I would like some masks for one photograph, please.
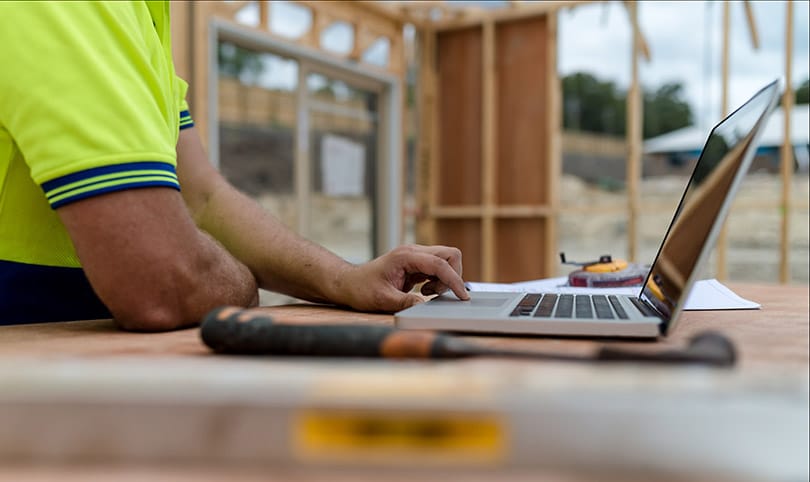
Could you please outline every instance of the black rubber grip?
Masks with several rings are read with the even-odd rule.
[[[396,330],[383,326],[349,325],[336,325],[332,324],[308,325],[275,324],[270,316],[228,308],[219,308],[206,315],[201,325],[201,337],[205,344],[213,350],[220,353],[258,355],[361,357],[382,357],[380,350],[383,341]],[[229,310],[234,312],[228,316],[222,316]]]

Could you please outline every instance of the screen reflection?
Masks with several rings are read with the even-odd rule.
[[[774,82],[759,92],[750,100],[713,129],[705,145],[654,263],[642,290],[642,297],[669,320],[685,293],[686,286],[704,254],[704,247],[711,248],[706,244],[715,241],[709,238],[714,226],[722,223],[721,212],[731,189],[741,172],[744,164],[750,163],[751,156],[746,154],[757,147],[751,145],[757,126],[765,121],[764,115],[772,105],[779,83]]]

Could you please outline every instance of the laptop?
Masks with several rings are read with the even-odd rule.
[[[445,294],[396,313],[395,321],[397,328],[471,332],[572,336],[636,337],[651,338],[667,335],[672,332],[702,263],[711,251],[737,190],[751,163],[768,119],[779,99],[782,83],[778,78],[766,86],[712,129],[701,153],[670,225],[662,240],[658,253],[637,296],[612,294],[607,287],[602,294],[579,295],[549,293],[471,292],[469,301],[461,301],[451,294]]]

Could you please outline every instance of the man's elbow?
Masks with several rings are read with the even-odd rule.
[[[178,307],[151,303],[146,302],[143,307],[138,307],[121,310],[113,313],[116,325],[121,329],[125,331],[140,332],[163,332],[193,326],[201,320],[194,319],[193,315],[183,313],[183,310]]]
[[[129,306],[120,310],[113,311],[114,319],[117,326],[124,331],[141,332],[162,332],[195,326],[199,324],[206,313],[219,306],[226,305],[235,305],[243,307],[257,306],[258,302],[258,290],[254,288],[251,296],[250,291],[237,298],[229,297],[219,298],[215,296],[208,299],[204,302],[188,303],[163,303],[155,301],[142,303],[137,306]]]

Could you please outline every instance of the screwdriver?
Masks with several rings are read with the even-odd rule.
[[[604,362],[635,361],[668,364],[686,363],[725,367],[734,365],[736,358],[734,346],[727,338],[717,332],[705,332],[692,338],[686,348],[651,352],[642,352],[604,346],[592,356],[544,353],[522,350],[492,348],[469,342],[456,336],[428,331],[401,330],[385,326],[348,324],[289,324],[275,323],[273,318],[259,310],[221,307],[210,312],[204,317],[200,331],[203,342],[215,352],[227,354],[285,356],[397,358],[416,359],[446,359],[476,357],[501,357],[574,362]]]

